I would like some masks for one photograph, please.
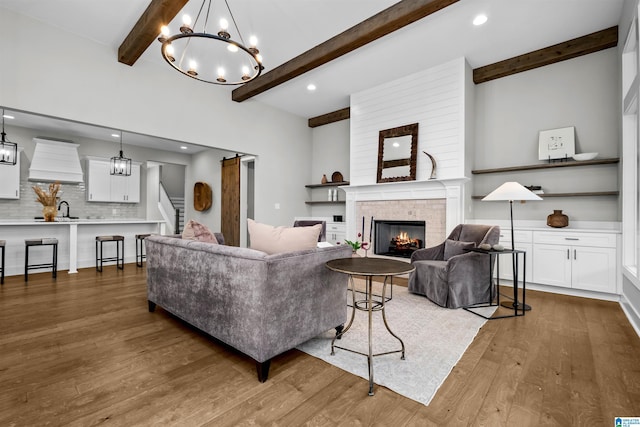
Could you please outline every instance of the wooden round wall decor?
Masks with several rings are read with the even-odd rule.
[[[207,183],[203,182],[196,182],[194,186],[194,209],[197,211],[206,211],[211,207],[212,203],[212,192],[211,188]]]

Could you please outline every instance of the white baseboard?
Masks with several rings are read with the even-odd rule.
[[[622,309],[638,336],[640,337],[640,314],[636,312],[633,306],[627,300],[623,294],[620,299],[620,305]]]

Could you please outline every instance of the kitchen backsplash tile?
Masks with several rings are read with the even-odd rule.
[[[62,183],[58,203],[63,200],[68,201],[70,208],[70,215],[85,218],[127,219],[132,218],[145,218],[146,210],[143,203],[117,203],[87,202],[85,194],[86,187],[84,183]],[[21,171],[20,184],[20,199],[16,200],[0,199],[0,219],[29,219],[42,215],[42,205],[38,202],[34,191],[32,187],[36,185],[48,190],[49,182],[28,182],[28,169],[23,167]],[[64,205],[58,215],[62,215],[62,211],[67,211]]]

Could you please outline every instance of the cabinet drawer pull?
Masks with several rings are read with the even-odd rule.
[[[567,249],[567,259],[570,259],[570,249]]]
[[[578,238],[573,238],[565,237],[565,240],[577,241],[581,240]]]
[[[574,250],[574,260],[578,259],[577,258],[577,252],[575,248]]]

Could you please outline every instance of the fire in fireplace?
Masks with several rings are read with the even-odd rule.
[[[424,247],[425,235],[425,221],[380,220],[374,220],[375,229],[374,254],[381,255],[409,258],[414,251]]]

